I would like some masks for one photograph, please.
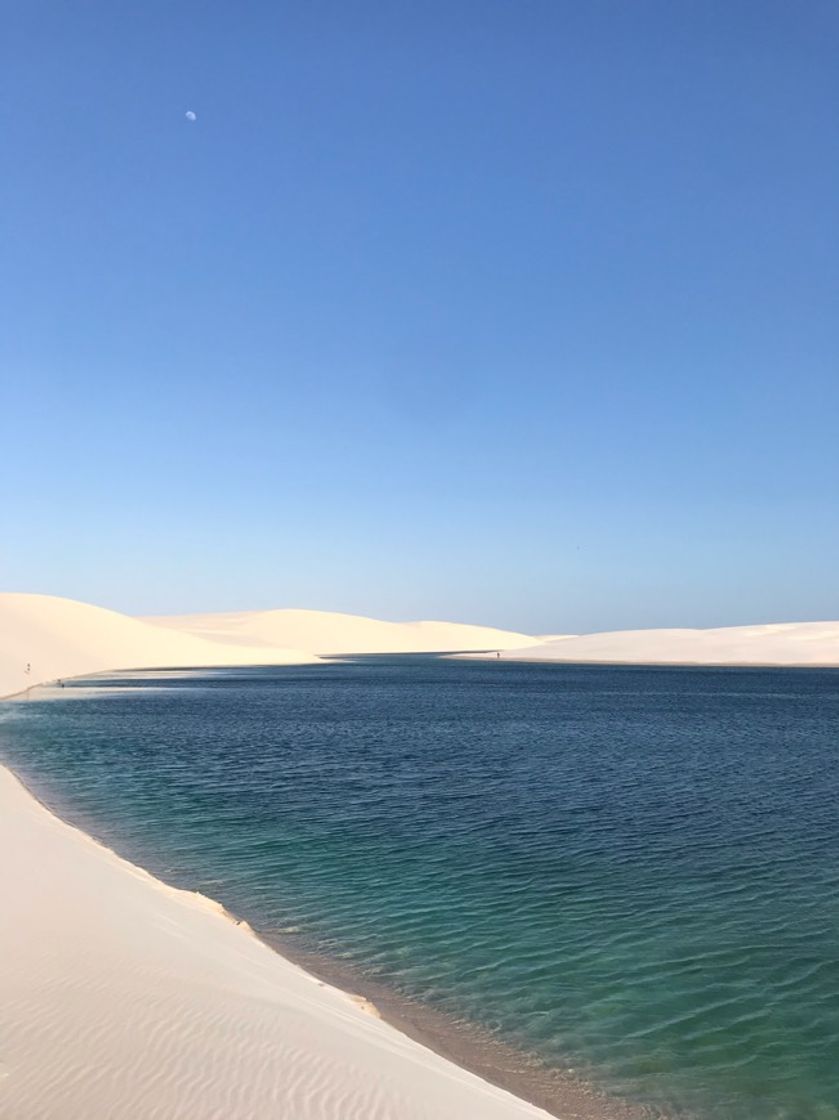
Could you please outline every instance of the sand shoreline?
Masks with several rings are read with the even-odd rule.
[[[569,1120],[649,1120],[649,1113],[627,1101],[609,1095],[597,1086],[594,1078],[585,1079],[569,1068],[563,1070],[546,1066],[527,1053],[507,1044],[475,1024],[458,1021],[428,1005],[399,995],[382,983],[376,982],[344,963],[294,944],[288,935],[275,935],[255,928],[255,933],[270,947],[314,976],[365,1002],[386,1022],[405,1035],[464,1069],[557,1117]]]
[[[742,670],[746,669],[811,670],[839,670],[839,660],[796,663],[772,661],[744,660],[740,661],[666,660],[598,659],[591,658],[563,659],[556,657],[526,656],[526,651],[507,657],[497,658],[494,651],[490,653],[479,652],[445,653],[439,655],[445,659],[478,661],[492,664],[501,661],[508,663],[518,663],[534,666],[540,665],[544,666],[572,668],[624,668],[640,670],[660,668],[679,669],[725,669]]]
[[[459,1117],[470,1114],[514,1120],[545,1117],[550,1114],[454,1064],[368,1012],[364,999],[325,982],[282,955],[215,900],[168,884],[57,816],[6,765],[0,765],[3,851],[15,854],[2,863],[6,907],[0,940],[5,968],[0,966],[0,1022],[7,1040],[0,1084],[0,1116],[134,1117],[316,1117]],[[73,887],[73,870],[84,862],[101,906],[88,907]],[[144,1054],[143,1038],[166,1035],[169,1070],[162,1075],[157,1045]],[[34,845],[40,875],[27,865],[27,834],[33,831],[49,841]],[[145,913],[146,924],[136,922],[136,914],[115,912],[128,900]],[[44,858],[58,855],[60,887]],[[121,897],[108,906],[108,884],[119,883]],[[127,1035],[131,1045],[106,1053],[120,1035]],[[266,1015],[264,983],[271,989],[266,999],[280,1015]],[[286,1050],[266,1066],[266,1050]],[[166,989],[152,982],[162,966]],[[147,1091],[151,1065],[158,1087]],[[55,903],[62,890],[71,910]],[[229,1030],[217,1029],[229,1012]],[[125,923],[130,922],[129,944],[125,944]],[[206,1081],[203,1093],[196,1090],[196,1080]],[[212,1102],[227,1100],[223,1113]],[[164,945],[154,942],[162,929]]]
[[[375,1015],[402,1034],[446,1060],[522,1100],[565,1120],[639,1120],[644,1114],[642,1110],[599,1089],[593,1079],[585,1079],[572,1071],[544,1066],[527,1053],[505,1043],[474,1024],[459,1023],[446,1014],[420,1002],[400,996],[384,984],[370,979],[357,969],[308,947],[290,935],[260,928],[213,897],[170,882],[123,854],[89,822],[77,823],[76,814],[54,801],[33,782],[6,765],[0,762],[47,813],[76,830],[119,859],[167,889],[193,897],[205,904],[283,959],[302,969],[308,976],[340,992],[367,1013]]]

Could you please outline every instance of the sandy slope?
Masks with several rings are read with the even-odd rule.
[[[443,1059],[356,1006],[349,996],[321,983],[269,949],[207,899],[167,887],[54,817],[27,793],[10,772],[0,767],[0,879],[3,897],[0,943],[0,1116],[5,1120],[425,1120],[544,1120],[548,1115]]]
[[[280,609],[267,611],[151,617],[145,621],[218,641],[268,644],[310,650],[318,654],[408,652],[431,652],[510,649],[534,644],[533,636],[486,627],[435,621],[396,623],[347,614],[309,610]]]
[[[657,663],[803,666],[810,665],[839,665],[839,622],[813,622],[702,629],[659,629],[607,632],[575,636],[564,636],[530,647],[502,653],[502,659],[583,662]]]
[[[0,696],[12,694],[41,681],[122,668],[208,666],[225,666],[233,664],[278,664],[313,661],[312,655],[298,650],[274,647],[261,641],[252,647],[234,647],[166,629],[108,610],[72,600],[42,595],[0,593]]]

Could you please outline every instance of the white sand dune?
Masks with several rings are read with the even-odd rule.
[[[12,694],[39,682],[109,670],[145,668],[300,663],[316,660],[312,654],[296,649],[279,648],[264,642],[236,647],[149,624],[119,613],[72,600],[43,595],[0,593],[0,696]]]
[[[540,644],[501,653],[502,659],[541,661],[722,665],[839,666],[839,622],[812,622],[746,626],[709,629],[659,629],[620,631],[556,637]]]
[[[350,996],[320,982],[271,950],[207,899],[166,886],[54,817],[27,793],[10,772],[0,767],[0,880],[4,894],[0,938],[0,1113],[4,1120],[525,1120],[547,1119],[547,1114],[442,1058],[357,1006]]]
[[[347,614],[309,610],[278,609],[264,611],[148,617],[148,622],[219,642],[265,644],[309,650],[318,654],[465,651],[510,649],[533,645],[536,639],[524,634],[481,626],[434,621],[396,623]]]

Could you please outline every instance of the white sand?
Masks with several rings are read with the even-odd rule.
[[[55,817],[30,796],[9,771],[0,766],[0,1119],[8,1120],[533,1120],[549,1115],[433,1053],[358,1006],[350,996],[321,983],[271,950],[207,899],[166,886]],[[224,645],[157,627],[87,605],[44,596],[2,595],[0,599],[0,696],[15,693],[42,680],[127,667],[289,662],[308,656],[268,646]]]
[[[701,629],[655,629],[607,632],[582,635],[557,636],[532,646],[501,653],[501,659],[540,661],[727,665],[839,666],[839,622],[812,622]]]
[[[149,617],[148,622],[216,641],[295,647],[319,654],[464,651],[509,649],[534,645],[534,636],[482,626],[434,621],[396,623],[347,614],[309,610],[278,609],[265,611]]]
[[[298,649],[281,648],[262,642],[252,646],[235,647],[155,626],[116,612],[72,600],[42,595],[0,593],[0,696],[13,694],[41,681],[120,669],[228,666],[232,665],[304,663],[317,660],[312,654]]]

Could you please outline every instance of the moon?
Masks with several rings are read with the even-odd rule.
[[[185,116],[188,121],[193,122],[197,120],[197,114],[191,110],[186,110]]]

